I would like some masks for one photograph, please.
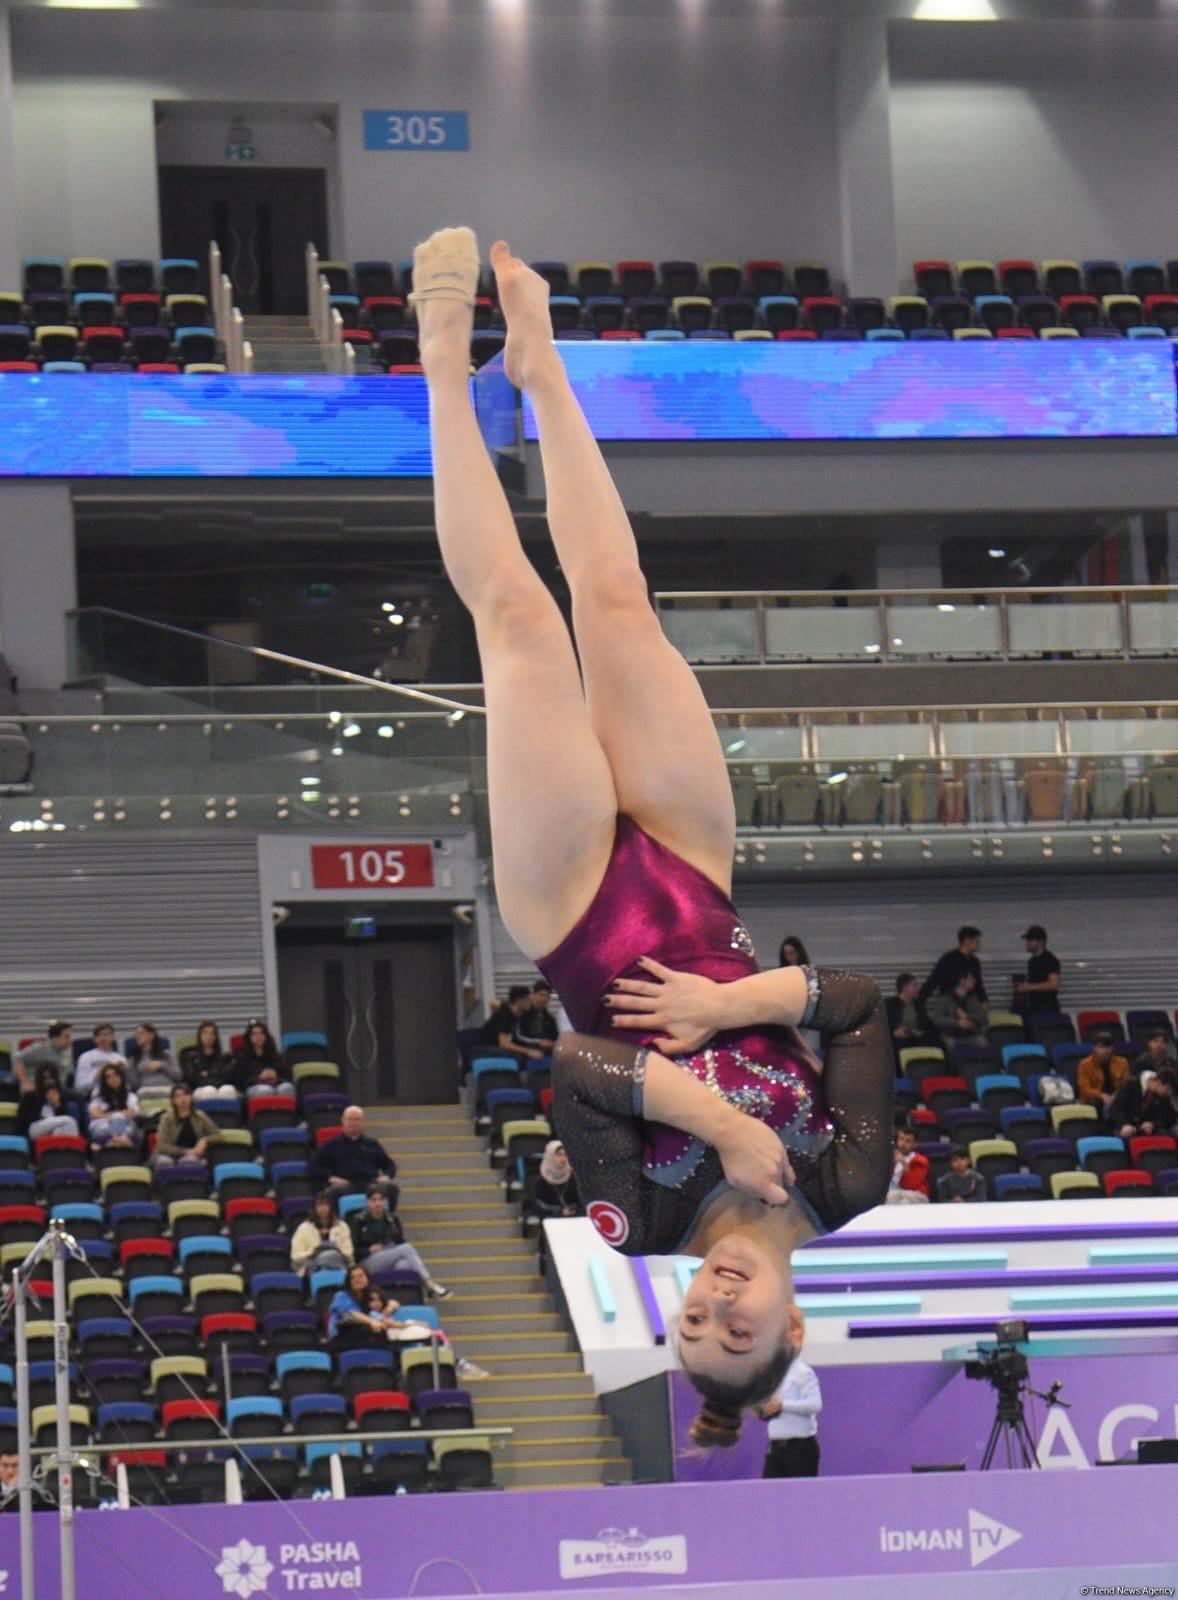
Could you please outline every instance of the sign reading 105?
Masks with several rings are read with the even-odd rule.
[[[468,119],[466,112],[405,110],[369,110],[364,112],[365,148],[369,150],[408,151],[469,151]]]
[[[416,843],[396,845],[382,844],[317,845],[311,846],[312,884],[317,889],[395,889],[430,887],[434,881],[432,850],[429,844]]]

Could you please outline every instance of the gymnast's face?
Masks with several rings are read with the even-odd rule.
[[[790,1270],[754,1240],[742,1234],[728,1234],[715,1244],[694,1276],[684,1300],[679,1333],[680,1364],[689,1372],[736,1384],[746,1381],[750,1372],[762,1367],[784,1342],[800,1346],[804,1332],[801,1312],[794,1303]]]

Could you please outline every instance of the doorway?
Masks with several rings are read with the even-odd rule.
[[[361,1103],[427,1104],[453,1101],[457,1096],[454,924],[448,908],[434,920],[401,921],[372,905],[355,908],[341,904],[294,907],[290,919],[275,931],[283,1032],[308,1031],[326,1034],[330,1056],[344,1072],[345,1092]]]
[[[222,252],[223,268],[233,282],[235,304],[246,314],[299,315],[307,312],[305,245],[311,241],[324,257],[328,252],[326,172],[321,168],[160,166],[159,171],[162,254],[207,260],[209,242],[214,239]]]

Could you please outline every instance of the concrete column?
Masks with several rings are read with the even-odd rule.
[[[58,690],[67,676],[66,613],[77,605],[73,512],[69,485],[58,481],[0,480],[0,647],[21,689]]]
[[[879,295],[885,297],[897,292],[899,280],[889,104],[890,86],[885,17],[860,17],[839,25],[836,96],[839,154],[840,214],[843,264],[849,292],[854,295]]]
[[[1132,513],[1125,518],[1125,529],[1128,558],[1128,577],[1130,582],[1136,585],[1149,583],[1149,569],[1143,516],[1139,513]]]
[[[14,96],[10,28],[10,7],[0,0],[0,219],[4,219],[0,226],[0,290],[19,289],[21,281],[20,270],[21,252],[15,220],[18,214],[17,178],[14,139]]]
[[[876,588],[883,590],[927,590],[940,588],[943,582],[940,544],[936,539],[920,538],[906,539],[898,538],[879,541],[876,552]]]
[[[1166,522],[1165,571],[1161,581],[1178,586],[1178,511],[1166,511]]]

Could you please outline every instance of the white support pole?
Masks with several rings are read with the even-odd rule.
[[[220,320],[217,327],[218,335],[224,340],[228,329],[233,308],[233,291],[231,281],[227,275],[222,274],[218,280],[219,292],[219,305],[218,310]]]
[[[329,335],[327,347],[327,364],[329,372],[340,374],[343,370],[343,318],[338,308],[332,308],[329,317]]]
[[[244,318],[240,310],[234,307],[229,318],[230,336],[227,348],[227,365],[231,371],[240,373],[244,346]]]
[[[225,1462],[225,1482],[224,1497],[226,1505],[239,1505],[243,1503],[243,1496],[240,1467],[236,1459],[232,1457],[228,1457]]]
[[[332,1498],[337,1501],[346,1499],[346,1489],[340,1453],[336,1450],[329,1458],[330,1486]]]
[[[130,1501],[129,1482],[126,1463],[120,1458],[116,1464],[116,1483],[117,1505],[120,1510],[130,1509]]]
[[[329,281],[321,274],[318,280],[315,302],[317,321],[315,329],[320,343],[326,345],[330,337],[330,301],[331,295]]]
[[[65,1241],[59,1226],[55,1226],[52,1235],[54,1322],[55,1398],[57,1414],[57,1460],[61,1581],[61,1600],[76,1600],[76,1583],[74,1559],[73,1452],[70,1418],[69,1355],[69,1330],[67,1316]]]
[[[343,348],[342,372],[345,376],[355,376],[356,365],[355,350],[350,341],[344,341]]]
[[[214,328],[220,338],[224,339],[224,309],[221,297],[222,271],[222,260],[217,241],[211,241],[209,247],[209,281],[212,293],[212,304]]]
[[[243,374],[252,374],[253,370],[254,355],[252,345],[248,340],[243,342],[242,349],[242,365],[241,370]]]
[[[316,304],[319,276],[319,255],[314,245],[308,242],[305,252],[308,313],[314,327],[316,315]]]
[[[34,1548],[32,1494],[31,1418],[29,1387],[29,1367],[26,1329],[27,1313],[25,1283],[17,1267],[13,1272],[15,1361],[18,1436],[18,1487],[20,1526],[21,1600],[36,1600],[34,1574]]]

